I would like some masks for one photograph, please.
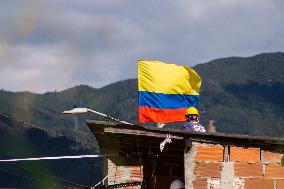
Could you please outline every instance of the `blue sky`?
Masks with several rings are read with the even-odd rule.
[[[143,59],[160,60],[165,62],[191,66],[218,58],[232,56],[249,56],[264,52],[284,51],[284,26],[283,22],[284,16],[284,1],[280,0],[162,0],[78,0],[2,0],[0,7],[0,88],[12,91],[30,91],[40,93],[57,90],[62,90],[80,84],[86,84],[96,88],[124,79],[137,77],[137,59]]]

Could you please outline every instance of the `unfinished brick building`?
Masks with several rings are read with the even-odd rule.
[[[88,121],[87,124],[96,137],[102,152],[108,159],[106,169],[108,176],[108,180],[107,185],[113,185],[126,183],[124,188],[146,188],[165,189],[170,188],[171,182],[177,179],[184,181],[186,189],[284,189],[284,170],[283,163],[284,139],[264,137],[258,137],[238,135],[199,133],[188,132],[170,129],[161,129],[150,127],[146,127],[113,123],[108,122]],[[160,152],[160,144],[168,134],[171,135],[172,142],[167,144],[162,152]],[[129,186],[127,183],[132,183],[136,186]]]

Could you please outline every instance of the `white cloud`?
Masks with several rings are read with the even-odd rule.
[[[179,0],[175,1],[167,0],[148,1],[104,0],[91,0],[73,1],[67,0],[35,1],[30,0],[28,4],[21,1],[4,1],[0,9],[0,24],[7,26],[0,29],[0,87],[6,89],[15,91],[26,90],[37,92],[43,92],[58,89],[64,89],[77,84],[88,84],[94,87],[99,87],[123,79],[137,77],[136,63],[137,59],[153,59],[190,66],[216,58],[231,56],[247,56],[264,52],[283,51],[284,47],[284,25],[282,24],[284,16],[284,2],[279,0],[252,0],[248,1],[242,0]]]
[[[63,48],[61,44],[52,44],[54,45],[38,46],[35,47],[31,46],[17,46],[10,49],[8,53],[9,55],[5,60],[6,63],[0,65],[2,66],[0,78],[0,87],[8,90],[27,91],[25,90],[40,92],[46,92],[47,90],[64,89],[69,86],[76,84],[72,79],[74,63],[73,61],[66,52],[67,50]],[[48,86],[52,86],[52,89],[48,88]]]

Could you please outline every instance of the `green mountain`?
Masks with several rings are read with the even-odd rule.
[[[203,79],[202,95],[200,105],[200,110],[204,112],[202,116],[204,124],[210,119],[217,119],[218,128],[220,132],[231,133],[280,137],[284,137],[284,76],[284,53],[267,53],[245,58],[234,57],[215,60],[208,63],[199,65],[194,67]]]
[[[278,53],[266,53],[250,57],[233,57],[214,60],[207,63],[197,65],[194,68],[203,79],[199,109],[201,113],[201,124],[206,125],[210,119],[216,120],[218,132],[255,135],[271,136],[276,137],[284,137],[284,53]],[[0,91],[0,113],[7,115],[12,118],[25,121],[46,129],[60,133],[66,136],[74,137],[84,143],[96,145],[95,139],[85,124],[85,119],[103,119],[93,114],[79,116],[61,115],[61,111],[72,109],[74,105],[90,108],[99,111],[128,122],[137,123],[137,111],[138,107],[137,98],[137,78],[117,82],[99,89],[84,85],[77,86],[60,92],[48,92],[44,94],[36,94],[28,92],[11,92],[3,90]],[[10,127],[12,123],[6,122],[0,115],[0,133],[5,140],[1,148],[0,157],[19,157],[21,154],[21,149],[29,149],[28,145],[32,142],[35,149],[46,149],[38,151],[37,155],[44,154],[44,155],[53,154],[53,151],[65,153],[62,148],[70,149],[70,145],[64,144],[60,145],[56,145],[56,138],[48,135],[43,137],[44,141],[40,140],[42,137],[36,137],[32,138],[28,131],[24,129],[16,131],[27,140],[26,147],[15,148],[14,154],[9,147],[10,141],[19,140]],[[27,155],[34,155],[33,151]],[[22,146],[26,143],[21,142]]]
[[[207,63],[197,65],[194,68],[203,79],[200,104],[199,107],[201,114],[201,122],[206,125],[209,119],[217,120],[218,132],[284,137],[284,118],[283,114],[284,100],[283,96],[284,92],[284,53],[266,53],[250,57],[245,58],[239,57],[233,57],[214,60]],[[48,92],[44,94],[35,94],[28,92],[21,92],[17,93],[0,90],[0,112],[18,119],[60,132],[70,136],[77,136],[83,140],[87,137],[90,142],[95,140],[83,122],[87,119],[102,119],[91,114],[84,116],[76,117],[68,115],[62,115],[61,112],[65,110],[72,109],[74,105],[87,107],[113,116],[130,122],[137,123],[137,79],[131,79],[117,82],[99,89],[95,89],[88,86],[82,85],[59,92]]]

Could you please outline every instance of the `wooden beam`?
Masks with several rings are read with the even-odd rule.
[[[110,127],[106,127],[105,129],[104,127],[104,132],[107,133],[123,134],[130,135],[144,136],[151,137],[166,138],[166,137],[168,133],[160,133],[148,131],[135,130],[119,128]],[[173,139],[177,139],[181,140],[184,138],[180,136],[178,136],[171,134],[171,138]]]

